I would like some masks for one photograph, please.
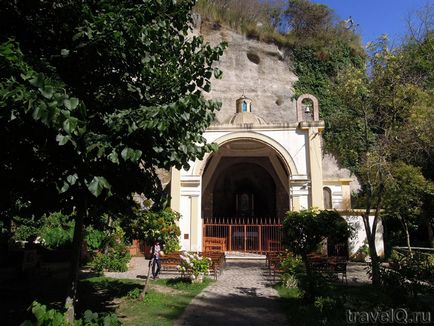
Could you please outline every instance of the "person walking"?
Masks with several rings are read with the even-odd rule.
[[[151,249],[152,259],[152,271],[153,279],[157,279],[161,269],[160,255],[161,257],[161,248],[160,243],[159,241],[155,241],[154,244]]]

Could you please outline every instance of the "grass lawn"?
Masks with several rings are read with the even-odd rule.
[[[194,297],[210,284],[211,280],[206,280],[201,284],[191,284],[180,279],[162,279],[148,282],[148,291],[144,300],[135,298],[143,286],[143,281],[125,280],[113,279],[102,277],[96,277],[88,279],[82,281],[83,288],[87,288],[93,295],[82,296],[84,302],[82,302],[83,306],[94,311],[108,311],[99,305],[102,303],[108,309],[112,303],[115,312],[124,325],[172,325],[174,320],[178,318]],[[92,298],[100,300],[96,302]]]
[[[432,318],[434,318],[434,297],[433,293],[426,294],[413,299],[406,299],[398,294],[387,293],[371,285],[363,285],[355,286],[340,284],[330,284],[322,290],[321,297],[316,299],[315,303],[307,303],[303,301],[300,291],[296,288],[287,288],[279,284],[276,287],[282,300],[282,303],[290,325],[304,326],[317,325],[328,325],[333,326],[348,325],[346,318],[347,310],[354,312],[358,312],[365,311],[369,313],[377,311],[387,311],[391,309],[405,308],[408,311],[430,312]]]

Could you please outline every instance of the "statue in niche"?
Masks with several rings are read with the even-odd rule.
[[[240,217],[251,217],[253,214],[253,194],[244,193],[238,194],[240,193],[236,194],[236,208],[237,216]]]
[[[240,209],[241,213],[245,213],[249,211],[249,198],[248,194],[244,193],[240,195]]]

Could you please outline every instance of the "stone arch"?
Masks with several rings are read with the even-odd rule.
[[[235,141],[240,140],[249,140],[256,141],[265,145],[273,149],[280,158],[289,174],[296,175],[298,174],[298,171],[295,162],[285,148],[280,144],[271,138],[267,136],[254,132],[233,132],[220,137],[213,141],[220,146],[226,143]],[[196,161],[193,170],[193,175],[202,175],[204,171],[211,154],[207,153],[202,160]]]
[[[296,103],[297,113],[297,121],[299,122],[304,121],[303,106],[302,104],[305,99],[308,99],[312,101],[313,105],[313,120],[315,121],[319,121],[319,104],[318,99],[314,96],[310,94],[304,94],[299,97],[298,98]]]

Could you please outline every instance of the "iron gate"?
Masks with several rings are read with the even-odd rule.
[[[210,251],[214,250],[223,251],[235,251],[262,254],[266,252],[277,251],[281,251],[282,227],[280,220],[276,218],[205,218],[203,225],[203,251]]]

